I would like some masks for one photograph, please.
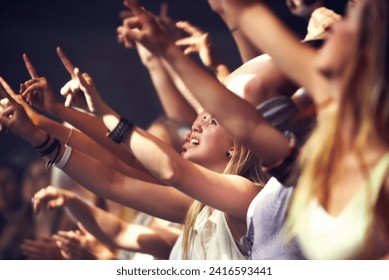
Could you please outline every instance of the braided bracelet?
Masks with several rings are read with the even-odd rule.
[[[48,160],[46,163],[45,167],[48,169],[52,167],[52,166],[55,162],[57,159],[61,149],[61,147],[62,146],[58,145],[57,151],[53,159],[52,160]]]
[[[46,134],[46,138],[44,142],[41,144],[34,147],[36,149],[41,149],[47,145],[50,139],[50,135],[48,134]]]
[[[124,141],[133,129],[135,125],[123,117],[121,117],[119,122],[115,128],[110,132],[109,131],[108,137],[116,143],[120,144],[121,143]]]

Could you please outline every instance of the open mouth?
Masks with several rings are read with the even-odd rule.
[[[195,138],[191,138],[190,143],[192,146],[197,145],[199,145],[200,141],[199,140]]]

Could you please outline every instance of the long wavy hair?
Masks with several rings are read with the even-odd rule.
[[[228,164],[222,174],[233,174],[240,175],[249,179],[259,188],[262,189],[265,183],[269,177],[260,170],[260,163],[258,158],[247,148],[240,144],[233,138],[233,143],[234,151]],[[191,244],[194,234],[194,225],[197,217],[205,205],[199,201],[195,201],[189,209],[185,219],[183,236],[182,247],[182,259],[190,259],[190,252]]]
[[[301,221],[301,215],[308,202],[314,197],[319,197],[324,204],[328,201],[329,193],[329,187],[344,174],[345,169],[341,162],[350,149],[356,152],[360,169],[365,178],[365,184],[369,195],[368,166],[363,156],[371,144],[370,139],[376,139],[385,145],[389,146],[389,61],[388,49],[389,2],[380,0],[368,0],[363,8],[356,38],[352,45],[352,52],[345,70],[340,100],[339,104],[334,105],[327,109],[320,117],[318,124],[303,150],[301,158],[302,172],[292,202],[287,224],[292,236],[296,234]],[[342,140],[344,135],[344,119],[351,120],[351,134],[347,144]],[[372,208],[370,220],[373,223],[374,215],[374,205],[368,205]]]

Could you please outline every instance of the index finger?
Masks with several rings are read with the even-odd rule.
[[[25,65],[32,79],[38,78],[39,76],[35,68],[28,57],[27,54],[24,53],[23,55],[23,59],[25,63]]]
[[[0,79],[0,90],[3,95],[13,104],[19,103],[17,102],[16,101],[17,96],[16,94],[8,84],[1,76]]]
[[[74,71],[75,67],[72,63],[64,53],[60,47],[57,47],[57,53],[66,70],[67,70],[72,77],[74,77]]]

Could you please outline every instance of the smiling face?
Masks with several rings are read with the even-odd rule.
[[[183,148],[182,156],[186,159],[218,172],[222,172],[227,165],[230,159],[228,152],[233,148],[233,141],[231,135],[209,114],[203,111],[197,118],[193,124],[191,133],[186,138]]]

